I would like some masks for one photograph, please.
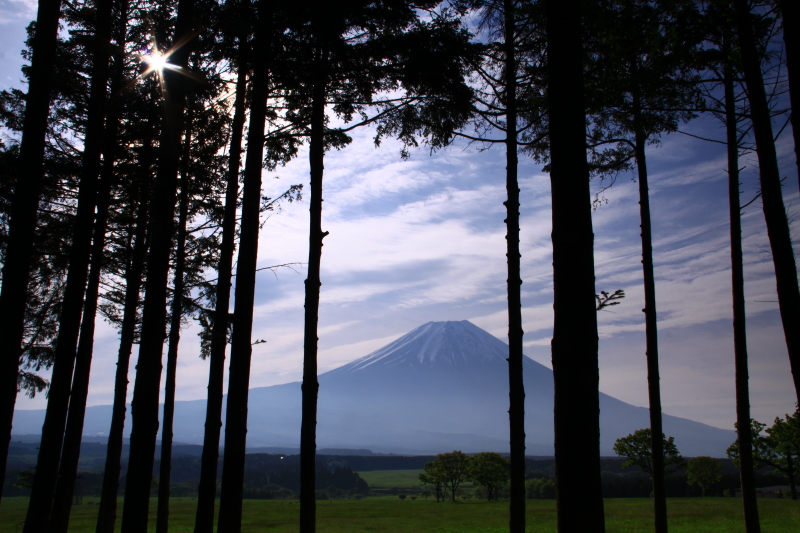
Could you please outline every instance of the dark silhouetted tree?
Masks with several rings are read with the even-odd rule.
[[[198,489],[198,503],[195,521],[195,533],[211,533],[213,529],[219,445],[222,421],[224,362],[228,342],[230,297],[235,241],[236,220],[243,133],[245,118],[245,97],[247,74],[247,50],[249,46],[247,31],[240,27],[237,37],[238,41],[237,81],[231,130],[226,193],[217,273],[218,277],[214,293],[215,303],[210,343],[208,351],[209,367],[208,395],[200,479]],[[245,13],[250,2],[240,1],[235,11]]]
[[[800,322],[800,291],[798,287],[797,270],[787,216],[783,201],[780,176],[772,128],[770,111],[761,70],[761,58],[759,54],[754,33],[754,18],[747,0],[733,0],[733,4],[744,77],[749,103],[758,159],[763,210],[774,264],[779,306],[791,369],[798,402],[800,402],[800,330],[797,326]]]
[[[466,7],[481,10],[481,26],[489,32],[490,39],[481,56],[481,60],[474,68],[478,84],[475,96],[475,134],[468,134],[462,131],[458,134],[483,145],[498,143],[505,145],[506,157],[506,236],[509,358],[509,416],[511,463],[510,504],[510,531],[521,532],[525,530],[525,445],[523,361],[523,335],[521,310],[520,235],[519,209],[518,154],[520,147],[538,143],[540,139],[531,141],[531,137],[541,133],[539,117],[533,118],[529,108],[532,102],[541,103],[541,85],[533,82],[535,72],[540,72],[542,47],[541,30],[533,15],[532,2],[512,0],[479,0],[463,2]]]
[[[687,463],[686,469],[687,473],[687,481],[689,485],[696,485],[700,487],[702,492],[703,497],[707,496],[709,491],[718,483],[722,480],[722,465],[720,460],[706,456],[701,456],[690,459]]]
[[[575,531],[601,533],[605,531],[600,469],[599,384],[597,316],[595,301],[593,242],[589,172],[586,156],[585,113],[581,3],[571,4],[568,9],[553,0],[544,0],[547,43],[547,101],[551,168],[554,317],[554,327],[551,348],[555,386],[554,410],[555,456],[557,483],[557,519],[559,531]]]
[[[146,265],[147,271],[139,353],[132,405],[132,424],[130,452],[126,483],[122,527],[123,533],[142,533],[146,530],[150,495],[150,486],[158,425],[159,392],[161,376],[163,343],[165,338],[167,285],[172,237],[174,207],[176,202],[177,176],[180,157],[180,142],[183,129],[184,108],[189,85],[188,78],[177,70],[166,68],[162,74],[164,81],[164,117],[158,150],[158,167],[155,181],[150,230],[151,241]],[[170,61],[179,68],[186,69],[192,45],[194,0],[179,0]]]
[[[252,347],[251,340],[259,231],[260,225],[261,181],[267,108],[267,99],[269,95],[273,37],[275,29],[275,15],[272,2],[268,0],[257,0],[256,5],[256,25],[253,55],[260,58],[253,66],[250,118],[243,184],[240,245],[236,273],[234,320],[231,342],[231,353],[225,433],[224,462],[222,476],[218,530],[237,533],[241,530],[242,500],[247,424],[249,381]]]
[[[662,424],[656,299],[646,145],[655,143],[662,133],[676,130],[679,123],[694,117],[690,110],[700,107],[699,92],[696,85],[695,50],[700,43],[699,18],[694,2],[682,0],[663,2],[651,0],[615,0],[609,3],[596,22],[598,37],[599,76],[592,80],[593,89],[602,95],[593,103],[602,107],[596,115],[597,124],[609,136],[622,138],[634,155],[638,178],[645,305],[645,320],[648,392],[652,435],[662,435]],[[652,441],[655,532],[667,533],[667,510],[660,438]]]
[[[22,128],[16,178],[8,218],[8,233],[2,275],[3,283],[0,289],[0,352],[2,359],[0,390],[0,479],[4,479],[17,391],[17,380],[24,330],[28,287],[41,185],[43,178],[43,162],[51,93],[54,83],[57,41],[61,0],[44,0],[38,4],[36,28],[32,43],[30,75]]]
[[[67,415],[89,267],[90,255],[105,127],[106,103],[110,70],[110,47],[112,24],[112,0],[103,0],[96,3],[92,49],[91,85],[86,118],[83,156],[69,262],[59,324],[59,330],[55,347],[53,369],[37,464],[24,528],[24,532],[41,532],[48,529],[58,475]]]
[[[644,428],[636,431],[628,436],[617,439],[614,445],[614,450],[617,455],[628,458],[622,463],[623,468],[637,466],[652,479],[655,470],[651,443],[652,439],[650,428]],[[662,434],[661,438],[662,444],[662,462],[665,472],[674,471],[683,467],[684,461],[674,443],[674,437],[667,438]]]

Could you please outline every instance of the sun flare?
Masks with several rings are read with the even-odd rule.
[[[168,67],[169,54],[163,54],[157,50],[152,50],[142,55],[142,61],[147,64],[149,71],[154,71],[160,74],[164,69]]]

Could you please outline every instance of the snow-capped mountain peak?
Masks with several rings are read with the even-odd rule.
[[[496,364],[500,362],[504,363],[508,355],[508,346],[500,340],[469,322],[465,321],[428,322],[373,353],[358,359],[334,371],[339,372],[354,373],[369,369],[374,370],[380,367],[410,366],[431,367]]]

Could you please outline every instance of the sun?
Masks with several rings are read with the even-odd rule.
[[[141,66],[136,80],[141,80],[154,73],[161,86],[162,91],[166,91],[166,86],[164,73],[168,70],[173,71],[182,75],[197,79],[202,83],[204,81],[184,67],[175,64],[170,61],[172,54],[187,42],[188,38],[174,45],[168,50],[164,52],[160,51],[156,40],[152,39],[149,45],[142,47],[136,57]]]
[[[146,66],[145,70],[138,76],[144,77],[153,72],[160,78],[163,76],[164,70],[174,68],[169,61],[169,56],[173,54],[171,50],[165,53],[160,51],[154,40],[149,47],[143,48],[139,55],[139,62]]]
[[[159,73],[163,71],[168,65],[168,55],[162,53],[156,50],[153,50],[143,58],[143,61],[147,63],[149,69],[155,71]]]

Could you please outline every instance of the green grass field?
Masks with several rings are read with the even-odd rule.
[[[405,488],[420,488],[419,474],[424,470],[416,470],[383,470],[358,472],[359,476],[367,482],[370,487]]]
[[[436,503],[432,501],[367,498],[363,500],[318,501],[318,532],[323,533],[346,533],[369,532],[396,533],[428,532],[445,533],[499,533],[507,530],[507,502],[476,501]],[[671,533],[744,533],[740,500],[733,498],[681,498],[668,501]],[[294,532],[298,530],[298,501],[245,500],[243,512],[243,531],[253,533]],[[651,499],[607,499],[606,504],[606,529],[608,533],[649,533],[653,530]],[[763,499],[758,501],[763,533],[797,533],[800,523],[800,501]],[[539,533],[555,533],[555,502],[551,500],[527,500],[527,531]],[[4,498],[0,507],[0,533],[21,531],[28,498]],[[190,498],[174,498],[171,503],[170,533],[192,532],[196,501]],[[94,521],[97,511],[97,499],[86,498],[83,504],[73,508],[70,533],[89,533],[94,531]],[[151,502],[151,532],[154,528],[156,501]]]

